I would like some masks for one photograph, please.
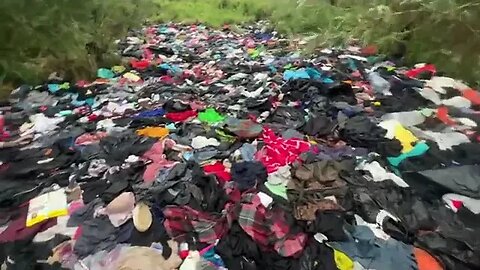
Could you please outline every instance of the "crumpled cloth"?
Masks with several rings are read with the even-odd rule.
[[[142,157],[150,160],[153,162],[147,166],[143,174],[143,178],[145,182],[150,182],[154,181],[160,169],[173,167],[177,162],[167,160],[164,151],[165,147],[172,148],[176,143],[172,139],[167,139],[154,143],[151,148],[151,149],[144,153]]]
[[[267,169],[268,173],[276,172],[278,168],[292,163],[297,160],[300,154],[309,150],[310,148],[310,143],[299,139],[294,138],[290,139],[285,139],[281,137],[277,137],[273,131],[269,128],[265,127],[262,134],[260,138],[264,141],[265,145],[261,150],[256,153],[255,158],[259,161],[263,163]]]

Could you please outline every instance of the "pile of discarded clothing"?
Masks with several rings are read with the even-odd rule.
[[[374,47],[320,50],[313,55],[301,55],[288,40],[263,24],[214,30],[200,25],[165,24],[146,27],[118,42],[119,51],[125,60],[123,65],[98,69],[97,80],[70,82],[53,73],[43,85],[19,87],[11,93],[9,101],[1,104],[0,183],[0,260],[7,269],[172,270],[228,269],[233,270],[373,270],[453,270],[480,269],[480,93],[460,81],[445,76],[431,64],[421,64],[411,68],[400,67],[377,53]]]

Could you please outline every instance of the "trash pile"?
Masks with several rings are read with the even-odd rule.
[[[54,74],[41,86],[21,86],[12,92],[9,103],[2,104],[0,167],[0,231],[1,259],[8,269],[173,270],[209,269],[261,270],[358,270],[362,269],[395,270],[480,269],[480,263],[480,93],[460,81],[444,76],[432,64],[421,64],[411,68],[400,67],[377,54],[374,47],[320,50],[314,56],[302,56],[289,41],[261,24],[212,30],[201,25],[166,24],[145,27],[117,43],[126,64],[98,70],[96,81],[69,82]]]

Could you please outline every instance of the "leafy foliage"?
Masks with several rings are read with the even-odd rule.
[[[84,0],[80,1],[62,0],[1,0],[0,5],[0,48],[0,85],[2,80],[10,82],[35,82],[54,71],[64,72],[66,76],[78,78],[88,78],[97,67],[112,57],[111,51],[115,39],[125,34],[128,28],[140,25],[147,16],[152,4],[149,0]]]
[[[108,66],[113,62],[120,62],[114,51],[114,40],[124,35],[130,27],[137,27],[146,19],[161,21],[201,22],[218,27],[226,23],[237,23],[250,22],[266,18],[275,24],[280,31],[291,35],[304,34],[317,36],[309,47],[341,45],[357,40],[364,44],[377,44],[383,53],[403,55],[408,65],[420,62],[431,62],[450,75],[472,82],[480,82],[480,2],[468,0],[84,0],[80,1],[62,0],[1,0],[0,5],[0,89],[7,84],[9,88],[20,82],[36,83],[53,71],[63,72],[65,76],[76,79],[88,78],[98,66]]]
[[[339,45],[347,43],[354,39],[358,39],[365,44],[377,44],[383,52],[390,54],[403,54],[407,63],[429,62],[434,63],[443,71],[447,72],[451,75],[472,82],[480,82],[480,2],[467,0],[317,0],[275,0],[282,7],[274,11],[272,18],[283,30],[291,33],[300,32],[313,32],[317,34],[316,45]]]
[[[153,19],[159,21],[177,21],[193,23],[200,22],[213,26],[219,27],[226,23],[239,23],[250,22],[265,18],[271,13],[272,3],[270,0],[154,0],[159,4],[160,8]]]

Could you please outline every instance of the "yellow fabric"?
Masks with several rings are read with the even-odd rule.
[[[393,139],[394,138],[400,141],[400,142],[402,146],[402,153],[407,153],[411,151],[414,147],[412,144],[417,142],[419,139],[413,135],[413,133],[403,127],[398,121],[394,120],[388,120],[380,123],[379,125],[383,128],[387,130],[387,134],[384,136],[387,138]]]
[[[123,77],[133,82],[136,82],[141,80],[141,77],[130,72],[123,74]]]
[[[339,270],[353,270],[354,266],[354,262],[344,253],[340,251],[334,249],[334,257],[336,265]]]
[[[127,69],[123,66],[114,66],[110,69],[114,72],[118,74],[119,73],[121,73],[125,71]]]
[[[413,148],[412,143],[418,142],[418,138],[413,135],[413,133],[406,129],[400,124],[397,124],[395,128],[395,138],[399,140],[401,142],[403,149],[402,148],[402,153],[406,153],[411,151]]]
[[[29,205],[26,222],[26,226],[30,227],[45,220],[56,217],[68,215],[67,203],[67,199],[64,188],[58,190],[43,194],[34,198],[29,201]]]
[[[148,127],[141,129],[137,130],[137,134],[141,136],[145,136],[155,138],[163,138],[169,135],[169,131],[167,128],[159,127]]]

